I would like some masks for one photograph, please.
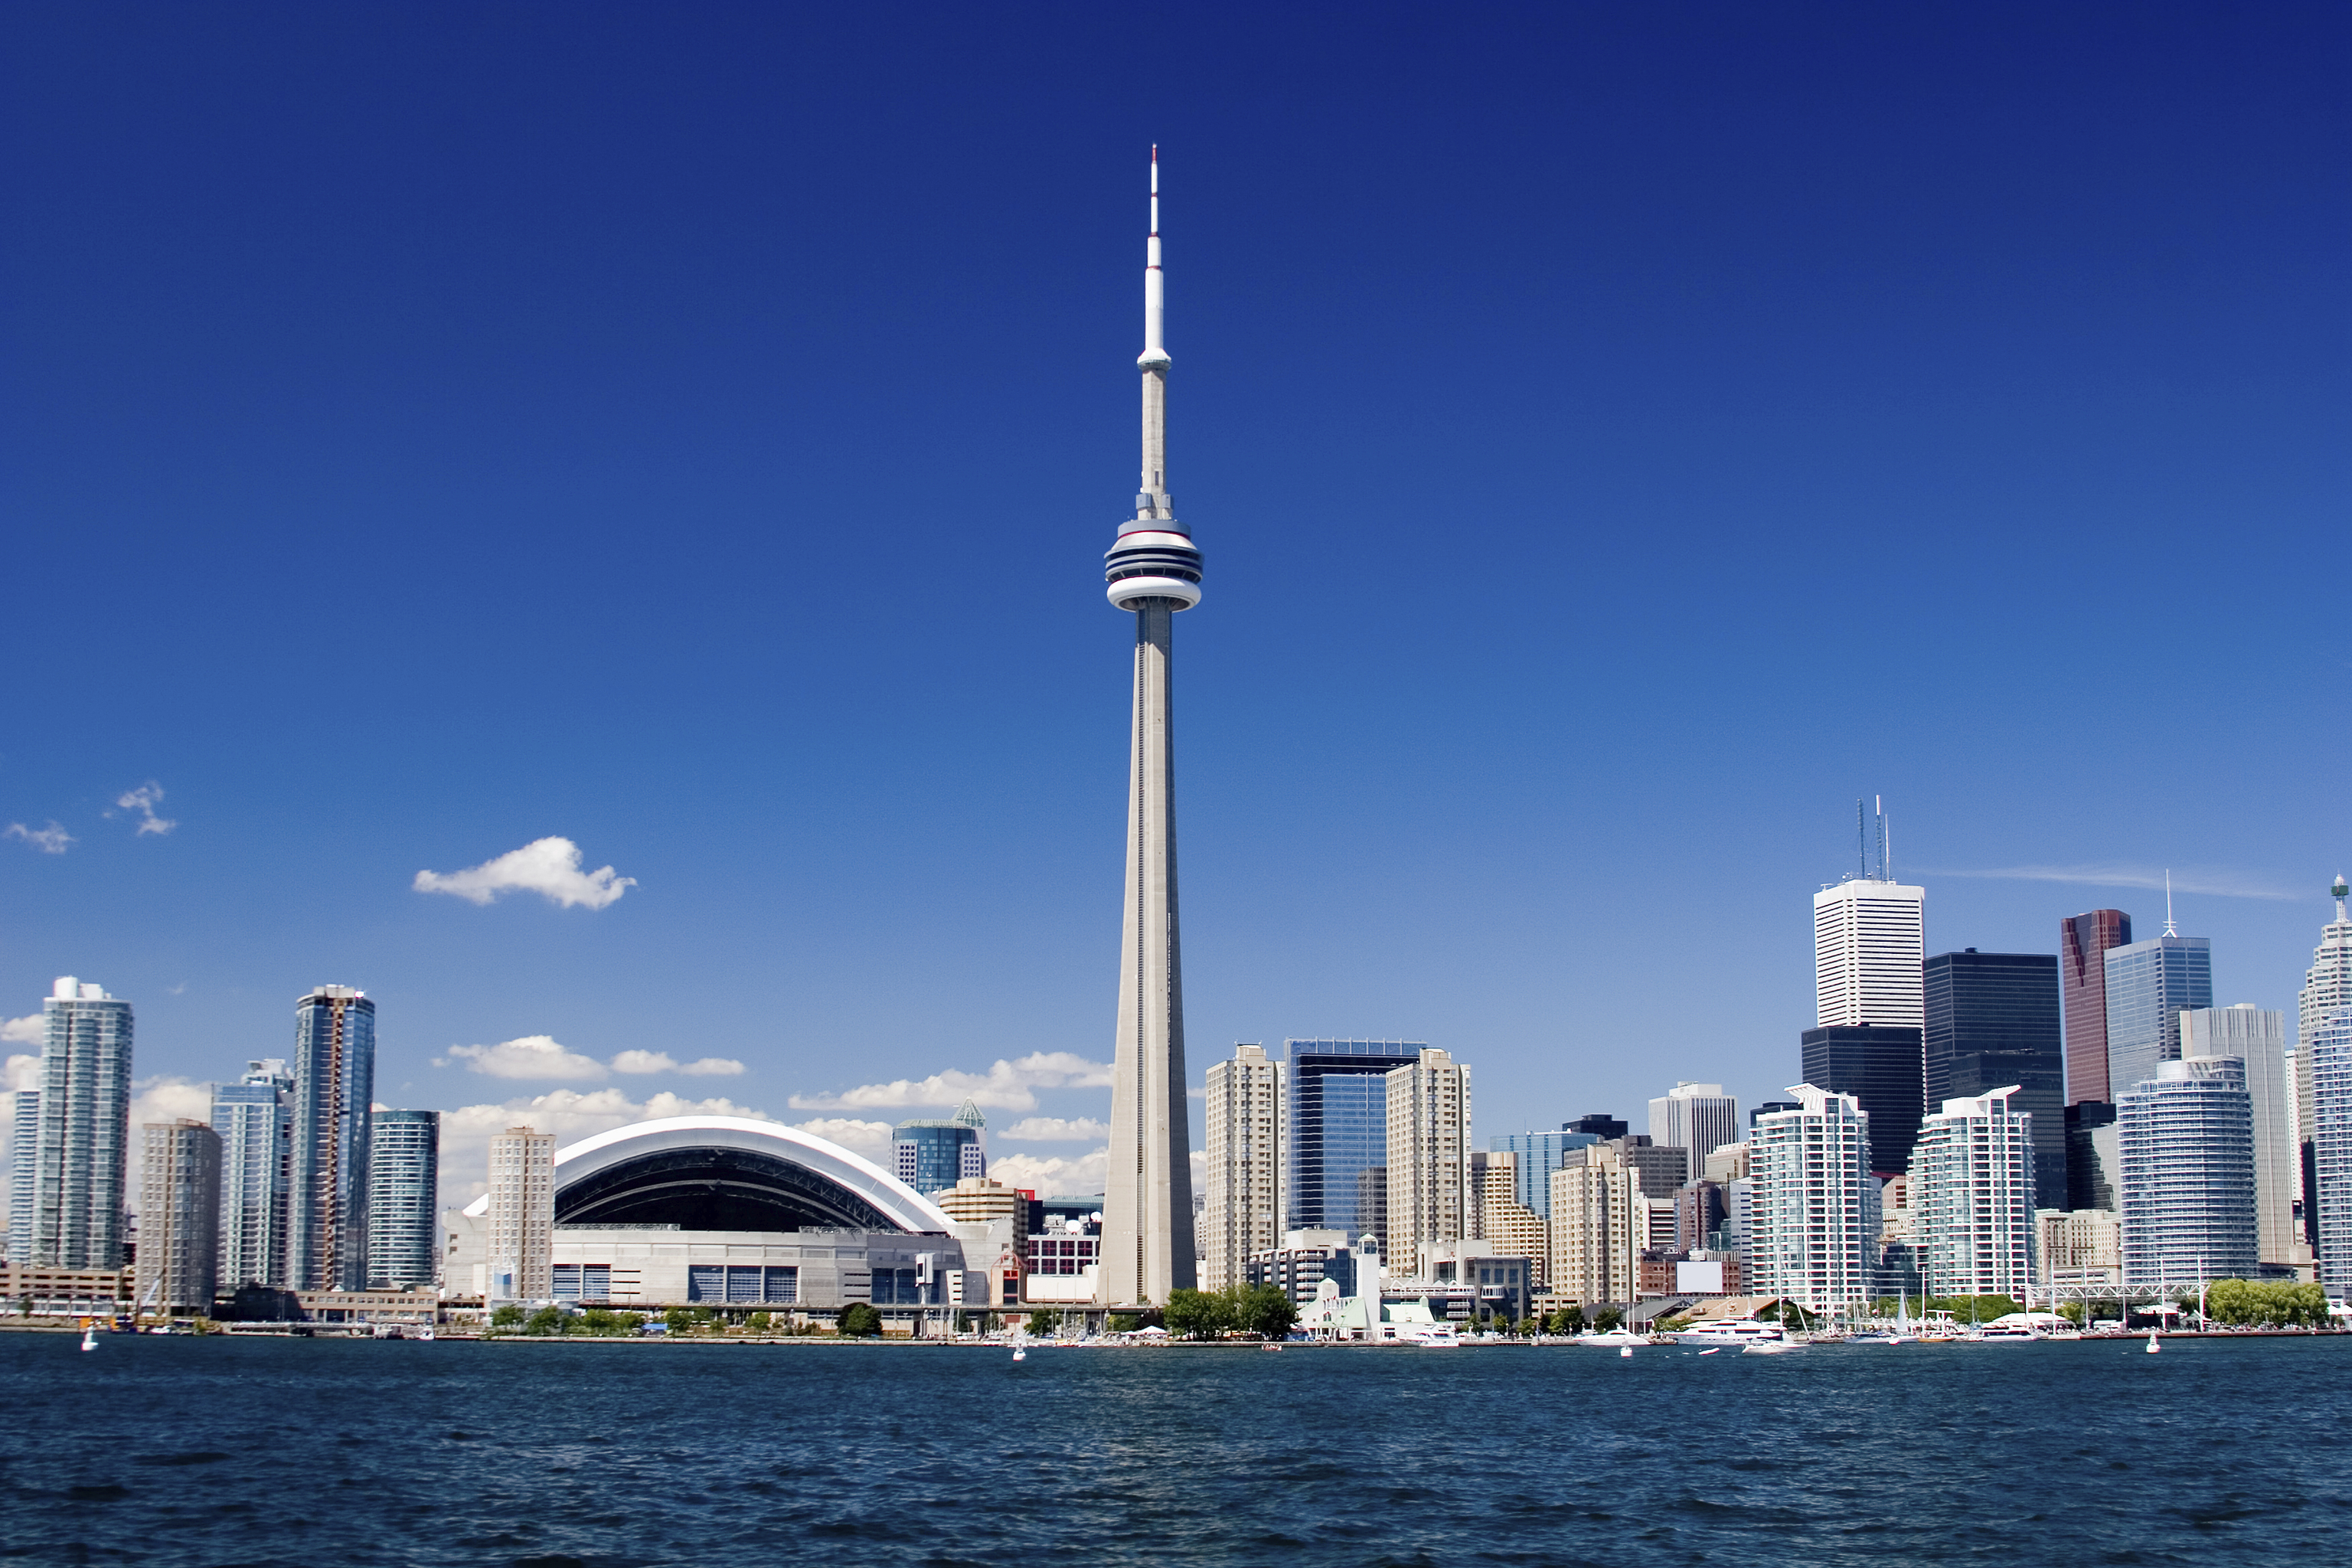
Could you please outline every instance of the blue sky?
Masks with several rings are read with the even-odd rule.
[[[1084,1177],[1115,988],[1129,622],[1102,601],[1098,560],[1133,493],[1144,150],[1163,146],[1172,356],[1171,485],[1210,563],[1205,603],[1179,622],[1177,679],[1188,1019],[1195,1075],[1233,1040],[1339,1033],[1428,1038],[1475,1064],[1482,1131],[1637,1107],[1678,1078],[1723,1080],[1748,1101],[1791,1081],[1811,1005],[1809,894],[1850,866],[1855,796],[1886,795],[1901,871],[1928,885],[1929,947],[2053,951],[2060,916],[2115,903],[2153,931],[2170,866],[2184,931],[2212,937],[2220,999],[2288,1007],[2352,841],[2345,789],[2348,18],[2339,7],[928,9],[847,16],[764,7],[114,7],[17,6],[0,25],[7,562],[0,847],[0,1016],[33,1013],[52,975],[74,972],[138,1004],[142,1074],[194,1084],[288,1047],[294,997],[331,980],[380,999],[386,1103],[614,1117],[656,1096],[867,1121],[902,1114],[857,1087],[1001,1072],[998,1149],[1046,1185]],[[517,892],[487,905],[414,887],[556,836],[630,883],[600,909]],[[462,1051],[543,1035],[604,1078],[502,1079]],[[621,1052],[742,1063],[739,1074],[614,1073]],[[152,781],[162,833],[116,801]]]

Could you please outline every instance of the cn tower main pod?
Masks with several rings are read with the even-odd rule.
[[[1165,1304],[1171,1290],[1196,1286],[1176,861],[1171,664],[1173,616],[1201,599],[1202,555],[1174,512],[1166,476],[1166,390],[1171,362],[1163,343],[1163,283],[1156,146],[1150,167],[1150,216],[1145,274],[1145,346],[1138,360],[1141,384],[1141,474],[1134,517],[1124,521],[1106,561],[1109,601],[1136,617],[1129,819],[1111,1124],[1100,1259],[1101,1305]]]

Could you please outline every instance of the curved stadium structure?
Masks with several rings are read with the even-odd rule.
[[[785,1308],[826,1313],[855,1302],[869,1302],[887,1312],[948,1307],[961,1299],[962,1254],[946,1214],[915,1190],[850,1151],[792,1127],[740,1118],[682,1116],[613,1129],[557,1151],[554,1161],[553,1294],[556,1299],[645,1310],[679,1305]],[[488,1286],[488,1195],[450,1216],[443,1278],[451,1289],[481,1296]]]

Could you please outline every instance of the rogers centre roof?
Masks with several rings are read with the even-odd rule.
[[[843,1228],[913,1233],[946,1232],[950,1223],[946,1214],[913,1189],[854,1152],[803,1131],[777,1123],[740,1118],[698,1116],[659,1119],[615,1128],[559,1150],[555,1157],[555,1223],[566,1226],[664,1224],[688,1230],[789,1231],[809,1228]],[[464,1210],[469,1216],[488,1215],[487,1194]]]

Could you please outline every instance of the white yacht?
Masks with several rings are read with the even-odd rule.
[[[1676,1342],[1704,1346],[1745,1345],[1759,1342],[1779,1343],[1786,1338],[1780,1325],[1754,1319],[1722,1319],[1701,1323],[1675,1331]]]

